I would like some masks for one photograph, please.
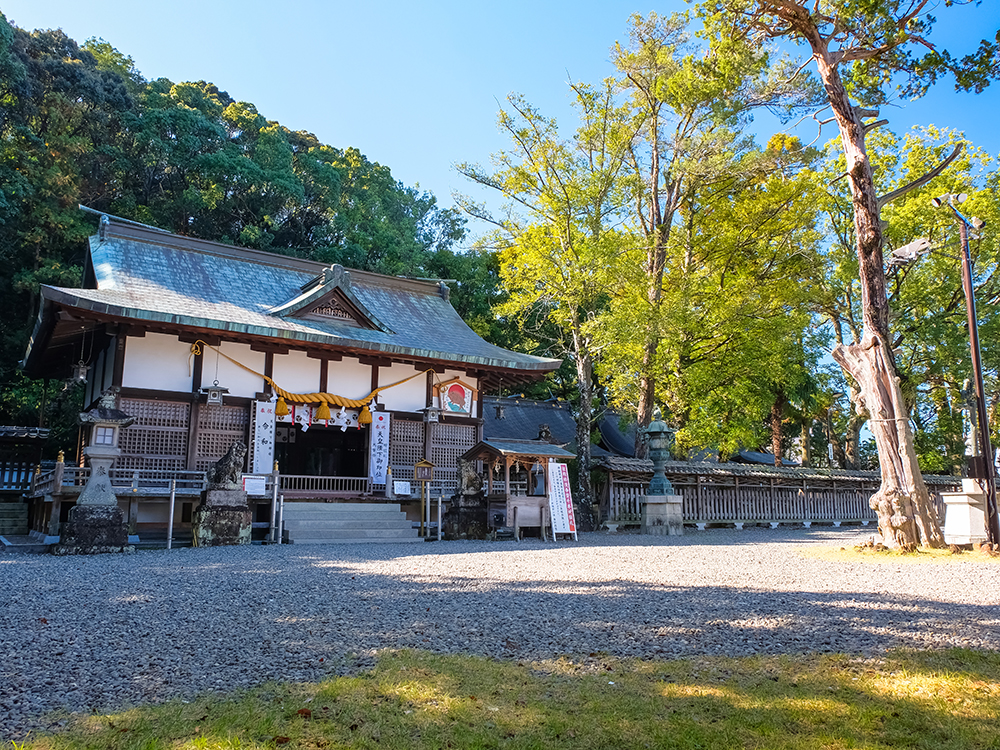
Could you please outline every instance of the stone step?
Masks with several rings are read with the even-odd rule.
[[[404,517],[391,519],[373,519],[369,518],[335,519],[303,520],[286,518],[284,522],[285,529],[296,529],[305,530],[314,529],[318,531],[325,529],[364,529],[368,528],[377,529],[411,528],[411,522]]]
[[[285,501],[284,506],[286,513],[301,513],[312,512],[333,513],[356,512],[394,514],[400,512],[399,504],[377,503],[337,503],[315,502],[293,502]]]
[[[389,522],[405,516],[399,511],[393,514],[379,513],[367,513],[360,511],[330,512],[302,511],[294,513],[289,513],[286,508],[284,515],[285,522],[293,521],[303,523],[319,523],[332,520],[338,522],[359,521],[370,521]]]
[[[285,503],[283,523],[284,532],[291,544],[331,544],[417,541],[419,537],[398,504],[336,503],[297,503]]]
[[[0,534],[11,535],[26,535],[28,532],[28,505],[21,503],[4,503],[0,505]]]
[[[40,543],[31,539],[25,535],[16,535],[0,534],[0,552],[11,553],[21,553],[42,554],[50,552],[51,545]]]

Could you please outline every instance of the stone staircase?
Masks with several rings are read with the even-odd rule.
[[[27,504],[19,502],[0,502],[0,535],[9,536],[28,535],[28,508]]]
[[[419,541],[418,533],[397,504],[364,503],[285,502],[284,507],[284,519],[283,526],[288,543],[296,544],[394,543]]]

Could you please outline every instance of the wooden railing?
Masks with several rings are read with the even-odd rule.
[[[30,461],[1,461],[0,466],[0,491],[11,492],[25,491],[29,488],[34,471],[34,467]]]
[[[370,493],[370,483],[366,477],[288,475],[282,474],[280,478],[280,488],[283,493],[293,495],[322,495],[352,494],[361,495]]]
[[[207,485],[205,472],[181,470],[145,470],[111,469],[109,476],[112,485],[115,489],[140,495],[163,495],[169,493],[171,482],[176,481],[177,492],[184,494],[196,494],[202,492]],[[55,469],[37,475],[30,494],[37,496],[48,494],[75,494],[81,492],[91,474],[91,468],[57,464]]]
[[[788,476],[748,476],[735,474],[723,475],[717,469],[710,477],[694,474],[667,474],[676,493],[683,497],[683,522],[701,527],[714,523],[730,523],[739,526],[745,523],[809,523],[875,522],[876,514],[869,506],[869,499],[878,489],[878,477],[814,477],[798,479]],[[603,521],[611,523],[640,523],[646,483],[636,480],[612,481],[602,507]],[[944,504],[937,492],[960,485],[960,478],[941,478],[930,488],[940,521],[944,520]]]

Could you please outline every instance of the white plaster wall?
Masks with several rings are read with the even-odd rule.
[[[144,338],[127,337],[123,378],[123,386],[157,390],[187,392],[191,391],[192,380],[189,368],[190,344],[180,341],[175,337],[162,334],[148,333]]]
[[[272,378],[279,387],[291,393],[314,393],[319,391],[320,360],[308,358],[305,352],[297,351],[292,351],[287,355],[275,355]]]
[[[359,399],[371,392],[371,366],[362,364],[358,360],[346,358],[340,362],[330,361],[328,367],[327,392],[352,399]]]
[[[383,386],[416,375],[412,380],[384,391],[379,396],[379,402],[384,404],[388,410],[395,411],[416,412],[426,407],[426,373],[416,373],[412,364],[406,365],[397,363],[388,368],[380,368],[379,375],[379,385]]]
[[[252,398],[256,393],[264,390],[264,382],[262,378],[249,372],[217,354],[214,350],[208,349],[205,354],[202,378],[202,386],[210,386],[216,378],[216,360],[218,356],[218,377],[219,385],[228,389],[227,395]],[[264,373],[266,355],[262,352],[251,351],[250,345],[224,342],[219,348],[223,354],[259,373]]]

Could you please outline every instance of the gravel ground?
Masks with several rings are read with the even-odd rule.
[[[892,647],[1000,649],[1000,566],[963,558],[943,564],[850,563],[815,560],[801,554],[804,545],[849,546],[869,537],[855,529],[710,530],[673,538],[585,533],[578,542],[465,542],[189,549],[68,558],[0,553],[0,740],[19,739],[30,729],[54,726],[45,712],[108,710],[211,690],[223,691],[271,680],[313,680],[370,666],[378,649],[401,647],[471,653],[507,659],[532,659],[602,652],[624,657],[667,657],[704,654],[740,655],[832,651],[871,655]]]

